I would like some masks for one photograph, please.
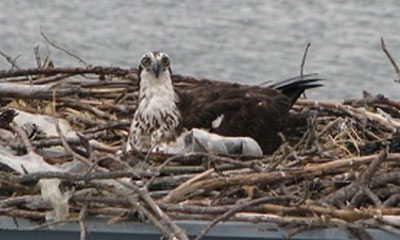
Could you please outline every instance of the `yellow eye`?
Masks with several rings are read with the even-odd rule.
[[[164,67],[168,67],[170,65],[170,61],[168,57],[164,56],[161,61],[161,62]]]
[[[143,67],[147,67],[151,65],[151,61],[150,57],[147,57],[147,56],[143,58],[141,62],[141,63]]]

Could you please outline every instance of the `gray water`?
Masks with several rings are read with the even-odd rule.
[[[259,0],[237,1],[219,0],[185,1],[164,0],[152,1],[98,0],[87,1],[71,0],[65,1],[43,0],[1,0],[0,5],[0,50],[14,57],[21,55],[17,60],[20,65],[26,67],[35,67],[33,48],[38,44],[45,53],[46,43],[40,35],[40,29],[53,41],[77,54],[93,65],[136,67],[142,54],[148,50],[163,50],[171,56],[173,72],[198,77],[252,84],[288,78],[299,74],[301,61],[305,47],[308,42],[312,43],[306,63],[305,72],[317,72],[327,80],[324,88],[312,90],[309,96],[321,99],[338,99],[361,96],[361,91],[365,89],[374,93],[382,93],[400,101],[400,84],[392,82],[396,75],[390,63],[381,50],[379,38],[383,36],[390,51],[400,64],[400,29],[398,25],[400,17],[400,1],[394,0],[324,1],[320,0],[296,1],[283,0],[265,1]],[[51,48],[51,55],[57,66],[78,66],[79,61]],[[7,69],[11,66],[0,57],[0,69]]]

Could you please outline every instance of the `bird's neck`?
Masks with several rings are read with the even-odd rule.
[[[178,98],[173,85],[171,78],[167,75],[163,75],[158,78],[151,76],[146,76],[146,78],[141,80],[139,92],[139,99],[138,112],[145,114],[172,113],[178,113],[177,106]]]

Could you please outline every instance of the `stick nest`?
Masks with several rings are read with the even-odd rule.
[[[69,219],[82,222],[85,216],[107,216],[111,222],[128,221],[152,221],[164,234],[184,239],[173,222],[178,219],[209,220],[210,224],[203,234],[220,221],[231,221],[270,222],[292,228],[287,237],[311,228],[344,227],[361,231],[366,228],[378,228],[398,234],[400,219],[400,177],[399,162],[400,138],[398,131],[400,124],[400,103],[379,95],[375,96],[365,91],[363,98],[346,100],[341,103],[299,99],[291,111],[287,126],[281,134],[284,143],[274,154],[255,159],[243,156],[223,156],[210,153],[197,153],[174,156],[156,153],[147,154],[132,152],[120,154],[128,135],[130,123],[137,104],[138,84],[135,70],[105,67],[61,68],[48,66],[32,69],[16,69],[0,72],[0,127],[15,134],[17,140],[9,141],[0,137],[2,145],[21,155],[33,150],[49,164],[60,164],[77,159],[84,162],[88,168],[85,174],[46,172],[19,174],[0,164],[0,213],[7,216],[28,218],[42,222],[51,208],[42,198],[36,183],[41,179],[57,178],[62,180],[61,188],[72,193],[69,199]],[[26,138],[12,127],[13,114],[11,108],[37,114],[43,114],[67,120],[75,131],[79,133],[79,138],[69,138],[62,136],[49,138],[40,134],[40,126],[30,132],[25,129]],[[202,83],[192,77],[174,76],[176,87],[183,89]],[[129,180],[121,184],[134,193],[133,198],[115,188],[99,184],[100,180],[121,182],[123,178]],[[43,149],[57,146],[64,148],[66,152],[60,156],[52,157],[43,153]]]

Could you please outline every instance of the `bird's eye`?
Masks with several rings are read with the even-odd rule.
[[[170,65],[170,61],[169,58],[164,56],[161,60],[161,62],[164,67],[168,67]]]
[[[147,57],[147,56],[143,58],[141,62],[141,64],[145,67],[147,67],[151,65],[151,61],[150,57]]]

